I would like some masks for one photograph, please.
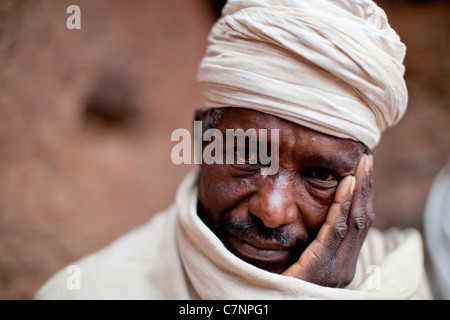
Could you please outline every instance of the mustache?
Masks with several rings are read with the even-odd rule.
[[[228,217],[223,221],[223,231],[228,230],[228,232],[238,237],[243,237],[250,236],[263,241],[280,243],[280,246],[305,247],[309,244],[309,240],[306,236],[302,235],[293,234],[289,227],[290,226],[281,226],[275,229],[272,229],[265,226],[261,219],[255,216],[251,216],[250,219],[239,219]]]

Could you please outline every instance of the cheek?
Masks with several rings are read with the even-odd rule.
[[[312,188],[313,187],[304,186],[300,197],[299,198],[298,206],[302,215],[303,222],[308,230],[313,232],[318,231],[323,224],[326,218],[329,209],[333,201],[335,189],[324,190]]]
[[[246,206],[245,201],[252,194],[258,190],[258,179],[256,176],[244,177],[235,177],[225,165],[214,165],[204,165],[201,169],[199,183],[199,200],[210,215],[208,218],[218,223],[231,212],[235,214],[240,214],[248,210],[236,209],[240,206]],[[326,189],[322,189],[311,186],[307,182],[303,181],[296,184],[296,199],[302,223],[307,230],[312,233],[317,232],[323,224],[334,198],[335,188]]]
[[[239,177],[234,177],[230,175],[225,165],[204,165],[201,169],[199,183],[199,200],[208,211],[216,215],[220,215],[228,212],[241,203],[250,194],[255,190],[255,185],[252,177],[245,178]]]

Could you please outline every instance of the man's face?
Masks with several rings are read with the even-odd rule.
[[[333,200],[339,181],[348,175],[354,174],[359,160],[366,149],[362,143],[330,136],[273,116],[255,111],[228,107],[217,127],[225,137],[225,129],[252,129],[279,129],[279,171],[274,175],[261,175],[259,164],[202,164],[199,179],[199,202],[198,211],[201,218],[231,252],[245,261],[270,272],[281,273],[296,261],[309,244],[314,240],[327,215],[328,210]]]

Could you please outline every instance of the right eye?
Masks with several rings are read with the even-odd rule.
[[[318,167],[310,171],[310,175],[315,178],[320,180],[329,181],[336,179],[336,178],[333,173],[326,169]]]
[[[333,181],[337,181],[339,180],[339,176],[335,173],[332,171],[328,169],[323,167],[315,166],[316,167],[312,167],[304,169],[302,173],[306,176],[313,179],[326,182]]]
[[[238,164],[258,164],[258,154],[257,150],[247,148],[243,147],[236,147],[234,153],[235,163]]]

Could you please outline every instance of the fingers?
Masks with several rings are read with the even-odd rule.
[[[324,246],[326,246],[330,249],[336,249],[347,234],[347,222],[356,183],[355,177],[351,175],[344,178],[339,184],[335,194],[334,200],[328,212],[327,217],[317,236],[316,240]]]
[[[365,154],[361,158],[355,172],[355,176],[347,176],[340,182],[335,194],[334,201],[330,208],[325,222],[318,234],[317,240],[323,244],[327,243],[335,249],[343,242],[347,245],[354,245],[356,240],[360,238],[361,234],[365,235],[373,219],[372,200],[372,186],[371,188],[372,177],[373,157]]]
[[[331,240],[328,237],[327,241],[331,241],[334,254],[334,265],[339,271],[336,279],[330,282],[333,286],[344,287],[348,285],[353,279],[357,261],[361,247],[363,243],[373,219],[372,196],[372,181],[373,157],[364,154],[359,161],[355,174],[354,181],[355,181],[354,190],[350,198],[351,204],[345,204],[342,208],[341,217],[337,219],[334,228],[334,236]],[[335,203],[339,203],[343,200],[337,192],[335,198]],[[341,227],[341,223],[339,219],[345,220],[346,224],[345,228]],[[331,213],[331,207],[329,213]]]
[[[372,188],[372,186],[373,156],[363,155],[359,163],[355,173],[356,179],[356,185],[351,208],[348,219],[348,225],[347,236],[344,242],[344,246],[361,246],[364,239],[373,220]]]
[[[320,275],[324,272],[326,273],[327,263],[335,258],[336,252],[342,240],[345,236],[347,232],[347,219],[350,209],[356,181],[354,176],[350,175],[341,180],[336,191],[334,200],[328,212],[326,220],[322,226],[317,237],[307,248],[300,257],[298,261],[285,271],[283,275],[299,278],[310,282],[321,283]]]
[[[372,196],[372,173],[373,161],[372,157],[364,154],[359,162],[354,176],[350,175],[341,180],[336,191],[333,202],[329,209],[326,219],[316,238],[301,255],[298,261],[286,270],[283,274],[318,284],[333,287],[344,287],[350,283],[353,278],[357,259],[363,242],[373,219]]]

